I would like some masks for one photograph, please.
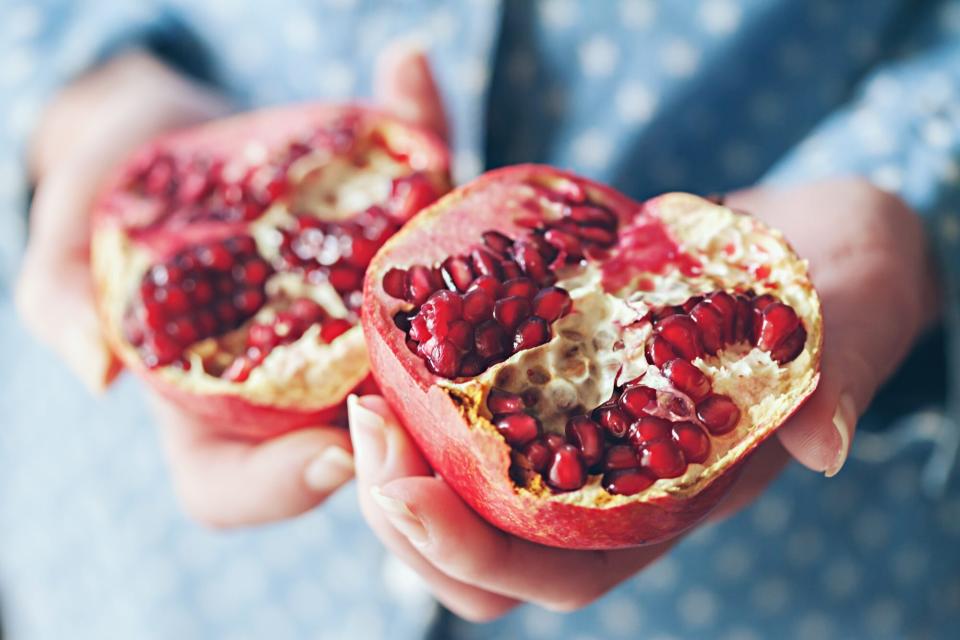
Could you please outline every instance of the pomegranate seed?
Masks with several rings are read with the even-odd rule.
[[[686,468],[686,463],[679,447],[670,440],[658,440],[645,443],[639,453],[641,468],[647,471],[657,478],[670,478],[677,477],[683,474]]]
[[[513,251],[514,259],[524,273],[535,281],[542,283],[548,280],[550,276],[544,257],[538,251],[534,244],[527,240],[523,240],[515,243],[513,247]]]
[[[526,457],[532,470],[543,473],[546,470],[552,456],[552,452],[549,446],[541,439],[535,439],[527,444],[522,450],[523,455]]]
[[[617,444],[608,448],[604,454],[603,469],[607,471],[638,468],[640,464],[639,458],[635,449],[629,445],[621,444]]]
[[[502,260],[500,265],[503,280],[505,281],[523,277],[523,272],[517,264],[511,260]]]
[[[472,351],[474,343],[474,330],[473,325],[463,320],[457,320],[450,324],[447,333],[446,338],[462,351]]]
[[[641,492],[649,487],[655,482],[655,478],[640,470],[626,469],[627,470],[611,471],[603,476],[602,483],[606,491],[611,494],[618,495],[634,495]]]
[[[454,378],[459,371],[460,359],[460,353],[456,346],[448,340],[443,340],[432,336],[429,340],[421,345],[421,351],[424,356],[429,370],[435,374],[447,378]]]
[[[462,359],[459,372],[459,377],[472,377],[478,375],[484,371],[485,365],[480,356],[475,353],[470,353]]]
[[[800,321],[795,311],[789,306],[779,302],[774,302],[765,307],[762,312],[762,321],[757,342],[758,348],[771,351],[777,347],[800,326]]]
[[[474,274],[469,262],[467,259],[461,256],[451,256],[444,261],[441,271],[444,281],[449,289],[464,292],[466,291],[474,279]]]
[[[614,231],[599,227],[581,226],[578,231],[579,236],[584,241],[590,242],[601,246],[606,247],[613,245],[616,241],[617,236]]]
[[[669,437],[671,428],[670,422],[663,419],[651,416],[646,416],[637,421],[629,428],[628,437],[632,444],[638,449],[647,443],[657,440],[661,440]]]
[[[692,308],[689,313],[699,328],[705,353],[712,355],[717,353],[724,345],[724,321],[716,307],[706,302],[701,302]]]
[[[496,278],[492,276],[480,276],[474,281],[468,289],[468,293],[479,289],[485,292],[492,300],[496,300],[503,296],[501,294],[502,289],[500,281]]]
[[[524,277],[513,279],[504,282],[502,297],[516,296],[531,299],[537,294],[539,288],[531,279]]]
[[[414,305],[421,305],[436,291],[440,288],[440,284],[436,281],[433,270],[421,265],[416,265],[407,270],[407,283],[406,281],[407,294],[406,299]]]
[[[491,320],[484,323],[477,327],[475,331],[475,349],[477,354],[481,357],[487,360],[491,360],[496,359],[506,352],[506,334],[502,326],[496,322]]]
[[[569,209],[569,218],[579,224],[588,225],[598,225],[602,227],[615,228],[618,222],[616,215],[612,212],[608,210],[594,206],[586,205],[572,206]]]
[[[493,414],[510,413],[517,413],[523,411],[525,407],[523,400],[520,395],[497,389],[492,389],[489,393],[487,399],[487,407]]]
[[[142,350],[146,354],[145,361],[148,367],[153,367],[166,365],[171,363],[180,357],[181,351],[181,346],[163,334],[151,334],[145,338]]]
[[[321,324],[320,335],[321,339],[326,343],[331,343],[338,337],[353,327],[353,324],[348,320],[340,318],[333,318]]]
[[[657,399],[656,391],[648,387],[637,385],[628,387],[623,391],[618,400],[618,403],[621,409],[634,418],[640,418],[646,415],[647,408],[656,408]]]
[[[734,336],[733,341],[738,342],[751,339],[752,334],[752,330],[753,310],[749,301],[745,296],[737,295],[735,299],[736,301],[736,316],[734,324]]]
[[[247,337],[247,346],[256,347],[264,351],[269,351],[279,343],[278,337],[270,324],[254,323],[249,327]]]
[[[781,344],[771,351],[771,357],[780,364],[785,364],[795,359],[803,350],[807,336],[806,330],[801,324],[797,329],[780,343]]]
[[[570,491],[580,489],[586,482],[586,472],[583,461],[577,448],[568,444],[559,446],[554,453],[549,468],[547,482],[555,489],[563,491]]]
[[[597,408],[594,412],[594,417],[601,426],[614,438],[621,438],[626,436],[632,419],[628,415],[614,404],[608,404]]]
[[[583,251],[580,239],[574,235],[558,229],[548,229],[544,234],[544,239],[558,250],[566,254],[571,258],[577,260],[583,257]]]
[[[502,325],[508,329],[514,329],[520,325],[520,323],[530,315],[530,302],[525,298],[514,296],[497,300],[494,307],[494,318]]]
[[[697,295],[690,298],[681,305],[679,306],[683,313],[690,314],[693,308],[697,306],[701,302],[704,300],[704,296]]]
[[[200,249],[197,256],[201,264],[219,271],[226,271],[230,269],[233,263],[233,257],[224,245],[220,244],[213,244],[215,245],[205,246]]]
[[[550,330],[543,318],[531,317],[523,321],[517,329],[514,335],[513,348],[514,352],[532,348],[545,343],[550,339]]]
[[[664,374],[678,390],[684,393],[696,402],[702,400],[710,394],[710,379],[694,365],[683,359],[675,359],[668,362],[662,369]]]
[[[556,287],[547,287],[540,291],[533,300],[533,313],[548,322],[552,322],[566,315],[571,310],[572,302],[569,293],[564,289]]]
[[[462,300],[459,294],[448,290],[439,290],[432,294],[428,300],[421,307],[420,314],[426,322],[427,329],[432,335],[442,338],[446,336],[450,323],[460,319],[462,314]]]
[[[362,288],[363,275],[363,271],[346,265],[336,265],[329,268],[327,278],[332,286],[340,293],[356,290]]]
[[[309,324],[322,320],[327,316],[326,312],[320,304],[308,298],[298,298],[292,302],[289,308],[289,312]]]
[[[735,328],[737,309],[737,305],[735,299],[729,294],[723,291],[718,291],[707,296],[706,301],[717,313],[720,320],[721,333],[720,337],[723,344],[727,344],[735,341]]]
[[[603,456],[603,438],[599,425],[586,416],[575,416],[566,423],[565,430],[567,441],[578,449],[587,467],[591,467],[598,463]]]
[[[647,342],[645,353],[648,361],[658,367],[662,367],[666,362],[679,357],[679,353],[675,351],[671,344],[659,336],[654,336]]]
[[[494,424],[499,432],[511,446],[520,447],[538,437],[543,429],[538,419],[526,413],[515,413],[495,418]]]
[[[506,257],[514,242],[505,235],[496,231],[487,231],[482,234],[484,244],[492,251],[502,257]]]
[[[169,323],[166,327],[166,333],[172,338],[182,345],[187,345],[191,344],[197,340],[199,336],[195,328],[188,317],[181,317]]]
[[[195,304],[201,305],[205,305],[212,301],[214,297],[214,287],[206,280],[194,281],[192,279],[184,280],[184,288],[187,289],[187,284],[192,283],[193,290],[192,293],[192,297]]]
[[[394,268],[390,268],[384,276],[382,283],[385,292],[392,297],[398,299],[404,299],[407,288],[407,271],[402,269]]]
[[[724,395],[712,394],[697,404],[697,416],[713,435],[722,435],[732,431],[739,421],[741,414],[739,409],[732,399]]]
[[[423,342],[429,339],[430,335],[425,318],[419,313],[410,319],[410,329],[409,334],[411,338],[419,342]]]
[[[235,382],[242,382],[246,381],[255,365],[250,359],[244,356],[240,356],[233,361],[223,372],[221,375],[222,378]]]
[[[766,307],[773,303],[777,302],[776,298],[768,293],[755,298],[752,302],[752,308],[751,321],[752,327],[751,342],[756,345],[760,337],[763,320],[763,312]]]
[[[692,360],[702,355],[703,349],[699,330],[696,323],[690,316],[683,314],[677,314],[664,319],[656,325],[656,331],[658,335],[666,340],[681,357],[687,360]]]
[[[693,423],[689,422],[681,422],[673,426],[672,435],[673,440],[681,450],[686,461],[692,463],[701,463],[706,460],[710,449],[710,445],[709,438],[700,427]]]
[[[200,335],[208,336],[212,335],[216,332],[217,326],[217,320],[214,314],[208,310],[198,312],[196,319],[196,323],[199,328]]]
[[[472,323],[479,323],[491,318],[494,306],[494,301],[483,289],[474,289],[468,293],[463,297],[462,308],[462,315],[465,320]]]
[[[563,445],[567,444],[565,439],[562,435],[555,433],[548,433],[543,437],[544,441],[552,453],[555,453]]]
[[[475,247],[470,254],[474,271],[479,275],[491,276],[498,279],[501,275],[499,264],[500,260],[493,254],[489,251],[482,247]]]

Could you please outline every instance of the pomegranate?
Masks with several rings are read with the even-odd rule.
[[[473,508],[495,525],[524,538],[559,547],[589,549],[620,548],[666,540],[703,518],[732,484],[744,459],[806,400],[818,385],[822,327],[819,299],[800,260],[779,233],[754,218],[689,194],[671,193],[639,204],[605,186],[545,166],[525,165],[490,172],[426,208],[381,248],[366,273],[362,321],[377,382],[432,465]]]
[[[350,391],[368,379],[368,362],[359,321],[363,273],[379,247],[411,216],[448,189],[446,148],[432,134],[370,109],[353,106],[306,105],[249,113],[163,137],[143,146],[108,180],[95,207],[92,262],[100,312],[112,347],[123,362],[185,408],[209,419],[214,427],[233,435],[261,439],[293,429],[342,419],[343,401]]]

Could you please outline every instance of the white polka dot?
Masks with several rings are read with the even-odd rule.
[[[234,63],[242,72],[247,74],[256,73],[265,65],[268,54],[265,40],[247,37],[239,37],[238,33],[238,37],[234,38],[228,46],[230,55],[233,59]]]
[[[955,97],[954,93],[952,78],[944,73],[936,72],[930,72],[924,76],[918,87],[913,90],[911,97],[924,113],[935,113],[949,106]]]
[[[655,0],[621,0],[619,7],[620,16],[624,26],[631,28],[642,28],[647,27],[653,24],[656,13],[656,9]]]
[[[864,108],[856,110],[851,118],[851,125],[863,146],[864,150],[873,155],[884,155],[893,151],[896,143],[890,133],[890,129],[887,122],[873,111]]]
[[[286,44],[292,49],[298,51],[311,51],[315,49],[319,39],[319,35],[316,23],[310,14],[295,12],[287,15],[283,23],[283,33]]]
[[[529,607],[524,611],[522,623],[527,635],[533,638],[552,638],[560,633],[563,627],[564,619],[562,615],[544,610],[536,607]]]
[[[825,640],[833,636],[834,627],[829,618],[823,613],[816,612],[804,615],[797,624],[796,631],[797,640]]]
[[[320,69],[319,80],[321,86],[324,94],[336,97],[347,97],[352,93],[356,79],[354,70],[352,66],[344,62],[333,60],[329,60],[322,64]]]
[[[866,548],[878,548],[888,543],[890,524],[888,515],[876,509],[866,509],[854,520],[852,534],[856,542]]]
[[[693,588],[683,594],[678,601],[678,613],[686,625],[696,627],[702,627],[710,624],[715,620],[717,612],[717,600],[715,595],[703,588]]]
[[[937,510],[937,520],[940,527],[943,532],[953,536],[960,536],[960,500],[954,499],[955,500],[944,501]],[[960,236],[960,222],[954,216],[947,216],[941,222],[941,232],[945,227],[949,227],[949,231],[945,235],[954,239]]]
[[[590,77],[607,77],[615,70],[619,55],[619,50],[612,40],[604,36],[593,36],[580,45],[578,51],[580,66],[585,76]]]
[[[799,75],[809,70],[811,63],[809,52],[804,44],[793,41],[786,41],[780,48],[778,53],[781,66],[789,73],[795,75]]]
[[[782,121],[785,112],[783,101],[774,92],[760,92],[751,97],[748,103],[748,110],[752,119],[756,122],[763,125],[773,125]]]
[[[915,546],[907,546],[894,553],[891,559],[891,569],[895,578],[900,584],[905,585],[916,583],[921,577],[925,575],[929,566],[929,552]]]
[[[886,495],[892,499],[901,502],[909,499],[917,495],[918,479],[918,470],[912,466],[904,464],[893,467],[886,475],[884,479],[885,489]]]
[[[683,39],[672,39],[662,48],[661,54],[664,70],[667,74],[676,77],[688,77],[694,73],[699,63],[700,52],[692,45]]]
[[[513,84],[520,85],[526,85],[531,83],[534,79],[537,69],[537,62],[535,57],[529,50],[523,49],[517,49],[510,57],[507,61],[506,73],[508,78]]]
[[[886,164],[879,167],[871,173],[870,180],[879,188],[889,192],[897,192],[903,187],[903,178],[901,169],[895,165],[891,164]]]
[[[598,607],[600,611],[599,619],[605,631],[610,634],[620,636],[630,636],[643,626],[643,617],[640,611],[640,602],[620,596],[612,596],[602,600]]]
[[[698,17],[703,29],[709,33],[717,35],[727,35],[737,29],[741,20],[741,11],[739,6],[730,0],[703,0],[700,7]]]
[[[756,609],[762,613],[769,614],[774,614],[782,611],[788,602],[790,595],[788,584],[784,580],[776,578],[762,580],[756,583],[751,592],[750,597],[751,602]]]
[[[782,531],[787,525],[790,515],[790,507],[783,499],[770,495],[760,499],[756,504],[753,510],[753,520],[755,528],[761,533],[772,534]]]
[[[12,40],[25,40],[30,39],[38,35],[43,26],[44,16],[39,7],[34,4],[22,4],[14,8],[6,10],[4,16],[4,28],[7,36]]]
[[[633,125],[645,123],[651,118],[657,106],[657,97],[649,88],[639,83],[632,82],[622,85],[617,91],[615,97],[615,107],[620,118],[625,124]]]
[[[352,9],[356,6],[357,0],[324,0],[324,3],[328,6],[335,9],[344,10],[348,10]]]
[[[577,5],[571,0],[545,0],[537,5],[541,19],[549,28],[556,29],[564,29],[573,25],[577,19]]]
[[[755,146],[739,141],[735,141],[725,146],[722,150],[720,156],[721,162],[727,174],[734,178],[745,178],[751,175],[756,170],[758,163],[758,152]]]
[[[750,629],[744,628],[734,628],[724,635],[722,636],[722,640],[760,640],[761,636],[756,632]]]
[[[902,608],[898,601],[892,598],[883,598],[875,601],[868,606],[864,612],[864,625],[873,637],[882,636],[900,636],[897,632],[903,623],[903,613]]]
[[[676,562],[667,556],[659,560],[652,566],[647,568],[641,575],[641,583],[649,585],[651,588],[659,590],[667,590],[672,588],[676,585],[678,576]]]
[[[749,570],[752,564],[752,557],[750,553],[744,545],[740,543],[729,543],[718,550],[714,562],[715,568],[718,575],[722,578],[729,580],[737,580],[742,578]]]
[[[471,150],[461,150],[454,155],[453,164],[453,170],[457,182],[464,182],[472,179],[479,175],[483,169],[483,164],[479,155]]]
[[[839,600],[849,597],[861,583],[861,572],[858,566],[848,558],[841,558],[832,561],[829,565],[825,567],[821,575],[821,582],[826,593],[835,600]]]
[[[460,65],[457,75],[458,88],[471,95],[477,95],[481,93],[486,89],[489,78],[489,69],[485,60],[473,57],[467,57]]]
[[[592,129],[581,134],[573,141],[572,150],[574,161],[587,169],[601,169],[610,161],[614,147],[612,140],[605,134],[598,130]]]
[[[950,122],[941,117],[932,117],[924,121],[922,128],[922,133],[925,140],[931,146],[942,149],[948,148],[957,136],[957,132]]]
[[[823,538],[818,530],[811,528],[803,528],[792,533],[787,537],[785,553],[787,560],[794,566],[803,567],[815,564],[821,556],[824,547]]]
[[[880,74],[871,79],[868,83],[865,89],[864,94],[867,100],[874,103],[889,103],[898,100],[902,97],[902,89],[899,83],[888,75]]]
[[[456,37],[458,29],[458,22],[457,18],[448,7],[442,7],[429,15],[426,20],[425,29],[431,42],[442,43],[450,43]]]

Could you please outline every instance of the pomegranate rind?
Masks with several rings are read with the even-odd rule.
[[[313,373],[309,383],[297,384],[271,380],[268,374],[253,376],[245,383],[235,383],[198,372],[169,367],[147,368],[134,348],[123,336],[122,316],[141,274],[154,262],[169,255],[195,237],[222,238],[251,229],[246,223],[205,222],[155,234],[145,233],[128,219],[137,203],[124,190],[129,165],[158,149],[187,153],[199,151],[253,164],[302,135],[346,119],[371,136],[375,135],[412,170],[424,173],[439,193],[449,190],[449,159],[445,144],[433,133],[374,108],[359,104],[304,104],[249,112],[162,136],[142,146],[103,183],[94,207],[91,261],[98,311],[107,341],[115,356],[128,368],[146,380],[159,393],[190,414],[201,418],[210,429],[240,438],[261,440],[299,428],[341,423],[344,419],[344,400],[351,391],[372,386],[362,330],[358,324],[331,342],[320,361],[310,363]]]
[[[574,549],[615,549],[655,543],[675,536],[702,520],[728,491],[747,457],[817,389],[822,338],[822,322],[818,297],[807,275],[806,265],[783,238],[760,221],[689,194],[671,193],[640,204],[602,185],[547,166],[523,165],[493,171],[454,191],[421,212],[407,226],[384,245],[367,270],[362,320],[375,380],[432,466],[468,504],[494,525],[523,538],[551,546]],[[742,419],[734,434],[738,441],[715,459],[675,479],[658,481],[648,490],[634,496],[610,495],[599,486],[599,476],[594,476],[582,490],[563,493],[552,492],[537,474],[527,486],[517,486],[510,477],[511,450],[492,424],[485,403],[491,384],[489,376],[458,382],[433,375],[406,346],[391,317],[405,304],[385,294],[380,283],[388,268],[438,262],[476,242],[482,232],[491,228],[509,234],[519,229],[503,207],[519,201],[531,182],[541,185],[566,181],[582,186],[590,199],[626,217],[641,210],[662,220],[679,244],[693,248],[710,240],[699,226],[707,222],[744,229],[777,250],[782,270],[774,269],[769,279],[783,278],[789,282],[789,301],[796,305],[809,334],[801,357],[789,369],[782,392],[763,398]],[[522,359],[543,346],[516,354],[510,359]]]

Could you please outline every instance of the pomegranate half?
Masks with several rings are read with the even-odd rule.
[[[490,172],[426,208],[383,246],[366,272],[362,318],[375,379],[432,465],[477,512],[500,528],[536,542],[565,548],[606,549],[653,543],[675,535],[703,518],[731,485],[743,460],[803,403],[818,385],[822,328],[820,304],[804,265],[780,234],[754,218],[689,194],[670,193],[639,204],[607,187],[549,167],[525,165]]]
[[[359,319],[363,273],[380,245],[412,215],[449,189],[448,158],[444,144],[430,133],[379,112],[358,106],[306,105],[248,113],[164,136],[140,148],[107,182],[95,207],[92,243],[92,265],[99,308],[111,346],[122,361],[187,410],[209,419],[211,427],[236,436],[262,439],[296,428],[342,420],[344,397],[368,378],[369,367]]]

